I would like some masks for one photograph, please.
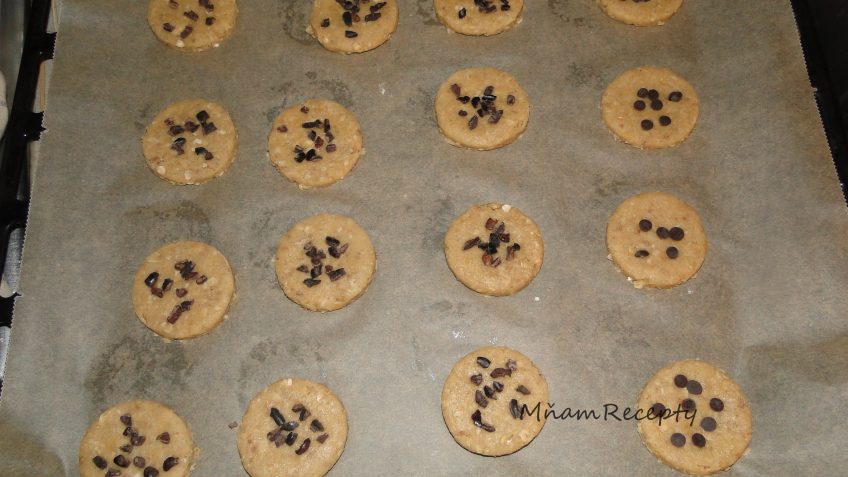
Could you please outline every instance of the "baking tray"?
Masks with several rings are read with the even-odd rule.
[[[113,403],[132,398],[157,399],[174,408],[191,426],[201,453],[194,476],[243,475],[230,422],[239,420],[250,398],[269,383],[289,375],[328,384],[346,404],[351,428],[347,446],[332,475],[677,475],[643,448],[633,422],[551,421],[529,447],[509,457],[489,459],[463,451],[448,434],[438,406],[442,383],[457,358],[485,344],[505,344],[529,355],[547,377],[555,408],[599,409],[606,403],[631,406],[648,377],[671,360],[699,357],[726,369],[748,394],[755,417],[751,451],[734,466],[730,475],[826,475],[845,466],[842,403],[848,394],[848,312],[843,291],[848,281],[848,220],[805,70],[789,2],[690,2],[663,28],[636,29],[611,21],[590,0],[529,3],[521,26],[489,39],[449,35],[433,18],[430,0],[402,0],[399,30],[386,45],[364,55],[344,56],[326,52],[304,33],[309,1],[243,1],[235,35],[213,52],[188,55],[159,45],[145,23],[145,3],[92,0],[65,3],[43,147],[36,168],[22,282],[0,419],[0,475],[76,475],[78,441],[93,418]],[[166,343],[149,333],[134,316],[129,297],[133,272],[146,255],[164,242],[186,238],[204,240],[224,252],[236,273],[238,296],[225,323],[208,336],[183,343]],[[635,290],[606,259],[604,232],[607,216],[626,197],[647,190],[666,190],[684,199],[701,213],[711,247],[698,278],[668,291]],[[379,258],[376,279],[359,301],[326,316],[304,311],[286,299],[276,284],[271,260],[278,240],[292,224],[319,211],[353,216],[370,234]],[[547,246],[542,272],[528,288],[511,298],[486,298],[458,284],[445,264],[441,242],[448,224],[470,205],[491,201],[515,204],[539,224]],[[345,180],[327,189],[303,191],[281,178],[266,158],[266,135],[280,109],[310,96],[339,100],[359,117],[368,153]],[[206,97],[226,105],[239,131],[239,155],[226,175],[200,187],[174,187],[155,178],[145,167],[138,142],[148,121],[166,104],[188,97]],[[673,150],[641,151],[614,141],[600,119],[598,105],[603,88],[623,70],[646,64],[670,67],[695,86],[702,101],[702,116],[691,138]],[[529,93],[533,106],[529,128],[517,143],[493,152],[471,152],[446,145],[433,121],[433,94],[452,71],[469,66],[494,66],[512,73]]]

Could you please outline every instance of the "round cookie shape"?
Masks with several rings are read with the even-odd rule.
[[[502,147],[515,141],[525,130],[529,121],[530,108],[529,97],[525,91],[511,75],[494,68],[470,68],[455,72],[440,87],[435,98],[435,112],[438,125],[447,142],[453,145],[478,150],[489,150]]]
[[[518,209],[509,205],[490,203],[473,206],[457,218],[450,226],[445,236],[444,243],[446,260],[455,277],[467,287],[479,293],[492,296],[504,296],[513,295],[527,286],[540,271],[544,257],[544,245],[538,225]]]
[[[601,101],[602,119],[618,139],[637,148],[654,149],[670,147],[683,142],[693,131],[699,115],[699,99],[693,87],[681,77],[667,69],[648,67],[641,67],[625,71],[609,85],[603,94]]]
[[[256,395],[249,403],[242,420],[237,437],[238,449],[244,469],[253,477],[277,477],[281,475],[316,477],[325,475],[339,459],[344,449],[348,432],[347,414],[341,401],[324,385],[302,379],[283,379],[272,384]]]
[[[201,51],[216,47],[233,33],[238,12],[236,0],[150,0],[148,8],[148,23],[153,32],[159,40],[174,48],[185,51]]]
[[[490,36],[506,31],[521,21],[524,4],[524,0],[486,0],[482,2],[471,0],[434,0],[434,7],[436,15],[440,22],[450,29],[461,34],[475,36]]]
[[[606,239],[611,260],[632,282],[636,288],[670,288],[680,284],[695,276],[703,264],[708,247],[706,235],[698,214],[692,207],[670,194],[659,192],[639,193],[625,200],[612,214],[607,224]]]
[[[541,432],[546,420],[544,409],[548,402],[548,383],[534,363],[526,356],[514,350],[504,347],[489,346],[477,350],[461,358],[454,366],[445,382],[441,397],[441,406],[444,420],[454,439],[465,449],[477,454],[488,456],[501,456],[511,454],[528,445]],[[538,405],[538,412],[532,414]]]
[[[352,169],[364,153],[362,135],[358,121],[352,113],[336,102],[318,99],[311,99],[293,106],[283,111],[274,121],[269,137],[269,158],[280,173],[303,189],[330,185],[344,178]]]
[[[235,293],[235,283],[233,273],[225,257],[215,248],[204,243],[191,241],[168,243],[148,256],[135,274],[132,292],[133,307],[139,319],[151,330],[162,337],[175,340],[193,338],[210,332],[222,322]]]
[[[231,118],[224,108],[216,103],[200,99],[176,102],[159,113],[148,126],[142,139],[143,152],[149,169],[160,178],[174,184],[184,185],[204,183],[223,174],[234,160],[237,146],[237,132]]]
[[[145,400],[133,400],[118,404],[105,411],[90,425],[81,442],[79,453],[79,468],[81,477],[102,477],[106,475],[137,477],[157,476],[182,477],[188,476],[195,462],[196,452],[191,433],[184,420],[168,407],[158,402]]]
[[[360,53],[374,49],[386,42],[397,28],[399,13],[396,0],[375,1],[371,0],[352,0],[341,2],[334,0],[314,0],[307,32],[314,37],[328,50],[345,54]]]
[[[599,7],[610,17],[620,22],[637,26],[651,26],[662,25],[677,12],[682,5],[683,0],[598,0]]]
[[[363,294],[372,280],[376,267],[376,255],[368,233],[352,219],[344,216],[329,214],[317,214],[294,225],[280,240],[275,258],[275,271],[281,287],[288,298],[307,310],[325,312],[337,310],[349,304]]]
[[[696,360],[686,360],[672,363],[659,371],[651,378],[642,391],[637,406],[648,418],[638,421],[637,428],[646,447],[657,457],[672,468],[690,475],[706,475],[729,469],[745,452],[752,437],[752,416],[748,401],[739,386],[721,370],[705,362]]]

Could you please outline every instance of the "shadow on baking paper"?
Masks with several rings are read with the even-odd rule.
[[[306,31],[309,20],[309,15],[311,8],[311,2],[287,0],[278,0],[276,7],[277,14],[282,30],[291,38],[300,44],[305,45],[309,45],[317,42]]]
[[[37,437],[29,435],[26,430],[26,424],[19,425],[6,415],[0,421],[0,468],[0,476],[67,476],[60,459],[40,444]]]

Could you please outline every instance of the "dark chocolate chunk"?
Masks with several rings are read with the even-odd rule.
[[[92,459],[92,460],[95,466],[101,469],[106,469],[107,465],[108,465],[106,460],[102,457],[98,455]]]
[[[488,359],[484,357],[480,356],[481,357],[477,357],[476,361],[478,365],[485,369],[489,367],[491,363],[492,362]]]
[[[633,105],[634,109],[638,110],[636,111],[641,111],[645,109],[646,105],[644,101],[640,100],[636,100]]]
[[[469,129],[473,130],[477,127],[478,123],[478,116],[475,115],[469,120],[468,125]]]
[[[324,427],[319,420],[315,419],[310,423],[310,430],[314,432],[322,432],[325,430]]]
[[[317,441],[322,444],[326,441],[329,436],[328,434],[324,433],[316,438]]]
[[[159,435],[158,435],[156,439],[164,444],[169,444],[170,442],[170,436],[169,432],[164,432]]]
[[[324,18],[321,23],[320,25],[322,28],[326,28],[330,26],[330,19],[328,18]]]
[[[316,120],[308,122],[302,123],[302,128],[308,129],[313,128],[321,127],[323,123],[320,119],[316,119]],[[310,139],[314,140],[314,136],[312,136],[316,133],[314,131],[310,131]]]
[[[681,374],[679,374],[674,377],[674,384],[679,388],[683,388],[687,386],[688,382],[688,380],[686,376]]]
[[[516,391],[517,391],[524,395],[528,395],[531,394],[530,390],[523,385],[519,385],[516,389]]]
[[[137,434],[131,436],[130,443],[134,446],[139,446],[143,445],[146,440],[146,437],[142,435],[137,435]]]
[[[332,270],[328,274],[328,275],[331,281],[336,281],[346,275],[346,272],[344,268],[340,268]]]
[[[482,422],[481,417],[481,413],[479,409],[472,414],[471,418],[475,426],[479,427],[488,432],[494,432],[495,428],[488,424]]]
[[[669,236],[672,240],[676,241],[680,241],[684,238],[685,234],[683,229],[679,227],[674,227],[669,230]]]
[[[703,435],[699,433],[696,433],[692,435],[692,443],[697,447],[701,448],[705,446],[706,444],[706,439]]]
[[[195,12],[192,10],[189,11],[185,12],[184,11],[183,15],[193,21],[197,21],[199,19],[199,15]]]
[[[144,468],[146,463],[144,457],[140,456],[135,456],[132,461],[133,465],[140,468]]]
[[[196,279],[195,282],[196,284],[201,285],[205,283],[208,279],[209,278],[205,275],[202,275]]]
[[[658,227],[656,231],[657,236],[662,239],[665,239],[669,237],[669,232],[667,228],[663,227]]]
[[[350,11],[345,11],[342,16],[343,21],[346,26],[351,27],[353,22],[352,17],[352,15]]]
[[[482,408],[486,408],[488,404],[488,401],[481,390],[477,389],[475,392],[475,402]]]
[[[158,279],[159,275],[158,272],[151,272],[144,281],[145,285],[149,287],[151,287],[155,284]],[[124,416],[120,416],[123,423],[123,421]],[[124,423],[126,425],[131,425],[131,423]]]
[[[717,423],[715,419],[711,417],[706,417],[701,420],[701,426],[705,431],[710,432],[714,431],[717,427]]]
[[[203,110],[202,110],[197,113],[196,112],[196,117],[201,124],[205,123],[210,117],[207,111]]]
[[[296,455],[301,455],[308,451],[311,441],[309,438],[306,438],[299,447],[299,448],[295,450]]]
[[[694,400],[687,398],[688,399],[684,399],[681,403],[681,408],[686,411],[692,411],[696,409],[696,404]]]
[[[667,126],[671,124],[671,118],[667,116],[663,115],[665,116],[660,116],[659,121],[660,125],[663,126]]]
[[[193,32],[193,28],[189,26],[186,26],[181,32],[179,35],[182,39],[186,38]]]
[[[364,21],[366,22],[370,22],[378,20],[381,16],[381,14],[377,12],[373,13],[371,13],[364,16]]]
[[[513,418],[518,419],[523,419],[520,406],[519,407],[518,402],[516,399],[512,399],[509,404],[509,406],[510,412]]]
[[[281,428],[286,431],[292,431],[299,427],[299,423],[296,421],[290,421],[281,425]]]
[[[485,396],[491,399],[497,399],[495,395],[495,392],[493,388],[487,385],[485,385],[483,389]]]
[[[656,99],[651,101],[651,109],[657,111],[661,110],[663,108],[663,104],[661,100]]]
[[[641,249],[640,249],[636,251],[634,255],[637,258],[644,258],[650,255],[650,254],[647,250]]]
[[[302,106],[300,109],[301,112],[305,114],[307,114],[309,112],[309,108],[306,106]]]
[[[335,144],[328,144],[325,149],[327,153],[332,153],[336,151],[337,147]]]
[[[294,432],[289,432],[286,437],[285,440],[286,445],[291,446],[295,443],[298,436],[298,434]]]
[[[695,395],[699,395],[702,393],[703,389],[702,385],[698,381],[694,380],[689,380],[687,384],[687,389],[690,393]],[[672,248],[674,247],[669,247]]]
[[[512,371],[516,371],[517,369],[517,363],[513,360],[512,359],[508,359],[505,366],[508,370]]]
[[[133,445],[131,444],[126,444],[119,447],[119,449],[123,452],[128,453],[132,452],[133,448]]]
[[[653,226],[652,222],[650,220],[646,219],[642,219],[639,223],[639,227],[641,231],[645,231],[646,232],[651,230]]]
[[[675,246],[671,246],[666,249],[666,255],[671,259],[675,259],[678,257],[679,253],[678,249]]]
[[[203,134],[206,135],[211,134],[211,133],[216,131],[218,129],[217,128],[213,122],[207,122],[209,123],[204,123],[202,124]]]
[[[650,100],[655,100],[659,98],[659,94],[657,90],[653,89],[649,90],[648,89],[647,96]]]
[[[651,130],[653,127],[653,122],[650,120],[646,119],[641,121],[641,128],[644,130]]]
[[[354,38],[358,36],[358,33],[354,32],[355,31],[346,30],[345,32],[345,36],[348,38]]]
[[[679,91],[674,91],[669,94],[668,99],[670,101],[675,102],[679,102],[682,98],[683,94]]]
[[[504,368],[495,368],[490,374],[491,377],[495,379],[505,376],[511,376],[512,372],[511,370]]]
[[[168,32],[173,32],[174,28],[174,26],[169,23],[165,22],[167,23],[163,23],[162,27],[163,29],[164,30]]]
[[[504,387],[502,383],[498,381],[493,381],[492,385],[495,391],[499,393],[503,391]]]
[[[176,457],[172,456],[167,458],[163,461],[162,467],[165,472],[169,472],[168,471],[179,463],[179,459]]]
[[[648,95],[648,90],[645,88],[641,88],[637,91],[636,95],[640,98],[646,98]]]
[[[129,459],[125,456],[122,454],[118,454],[120,455],[115,456],[113,460],[114,464],[120,467],[125,468],[129,467],[130,463]]]
[[[278,409],[274,407],[272,407],[270,411],[270,416],[278,426],[283,426],[286,422],[284,417]]]
[[[177,125],[173,125],[171,126],[170,126],[168,131],[171,136],[176,136],[185,132],[185,128],[183,126]]]
[[[465,9],[464,7],[460,9],[458,13],[458,18],[463,19],[466,17],[467,13],[466,7]]]
[[[475,237],[475,238],[469,240],[464,243],[463,248],[464,251],[472,248],[479,244],[481,241],[479,237]]]
[[[200,126],[192,121],[191,120],[187,120],[184,124],[185,129],[189,131],[189,132],[193,132],[197,130]]]
[[[143,477],[159,477],[159,470],[153,467],[149,466],[144,469]]]
[[[652,405],[650,409],[654,415],[655,416],[662,416],[666,410],[666,406],[661,403],[656,403]]]
[[[714,397],[710,399],[709,405],[712,410],[717,412],[721,412],[724,408],[724,404],[722,400]]]
[[[215,18],[213,17],[206,17],[205,20],[205,24],[208,26],[210,26],[214,24],[215,20]]]
[[[121,471],[116,469],[110,469],[106,472],[105,477],[116,477],[121,475]]]
[[[685,445],[686,439],[684,435],[680,433],[674,433],[671,437],[671,443],[676,447],[682,447]]]
[[[162,291],[165,292],[169,291],[173,284],[173,280],[169,278],[165,278],[167,279],[163,280],[162,287]]]
[[[510,95],[507,96],[507,103],[508,105],[512,105],[514,104],[516,100],[515,96],[514,96],[510,94]]]
[[[187,290],[184,288],[177,288],[175,291],[175,293],[178,298],[182,298],[183,297],[187,294]]]
[[[475,374],[470,377],[471,382],[475,383],[474,384],[479,386],[482,383],[483,379],[482,374]]]
[[[321,280],[319,280],[311,278],[307,278],[302,282],[309,288],[310,288],[321,283]]]

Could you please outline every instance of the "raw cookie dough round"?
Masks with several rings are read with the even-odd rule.
[[[214,47],[218,47],[221,42],[228,38],[234,29],[238,12],[235,0],[150,0],[148,11],[148,22],[152,30],[159,40],[174,48],[187,51],[202,51]]]
[[[103,412],[90,426],[81,441],[79,453],[79,468],[81,477],[102,477],[112,471],[111,475],[126,477],[146,477],[150,475],[160,475],[170,477],[185,477],[189,474],[194,464],[196,453],[191,433],[183,419],[165,405],[154,401],[133,400],[118,404]]]
[[[274,121],[269,137],[269,158],[280,173],[303,189],[330,185],[344,178],[351,170],[364,153],[362,136],[358,121],[352,113],[336,102],[318,99],[311,99],[284,110]]]
[[[699,113],[699,99],[694,89],[690,84],[670,70],[651,67],[641,67],[625,71],[609,85],[603,94],[601,102],[602,118],[618,139],[635,147],[653,149],[670,147],[679,144],[687,138],[695,127]]]
[[[536,366],[529,358],[518,352],[505,347],[490,346],[479,349],[461,358],[454,366],[445,382],[441,398],[441,406],[444,420],[451,434],[460,445],[471,452],[487,456],[500,456],[514,453],[529,444],[541,432],[546,420],[545,411],[548,400],[548,383]],[[538,413],[529,415],[522,412],[525,405],[528,413],[533,413],[538,403]]]
[[[368,233],[353,220],[344,216],[328,214],[317,214],[294,225],[281,239],[275,257],[275,269],[278,280],[287,297],[305,309],[323,312],[332,311],[342,308],[362,295],[370,283],[376,268],[376,255]]]
[[[233,273],[225,257],[214,247],[200,242],[184,241],[164,245],[148,256],[135,275],[132,293],[133,307],[140,320],[155,333],[167,339],[186,339],[203,335],[211,331],[222,322],[235,293],[235,285]]]
[[[506,296],[514,294],[526,287],[538,273],[544,260],[544,245],[540,230],[536,223],[517,208],[496,203],[472,206],[451,224],[445,236],[444,246],[447,263],[457,279],[470,289],[486,295],[497,296]]]
[[[238,448],[244,469],[253,477],[272,477],[287,476],[310,477],[323,476],[333,467],[343,452],[348,432],[347,414],[341,401],[324,385],[300,379],[283,379],[272,384],[256,395],[249,403],[240,425],[237,440]]]
[[[524,0],[507,0],[506,4],[498,0],[490,0],[486,6],[480,6],[473,0],[434,0],[434,7],[437,18],[446,26],[452,30],[465,35],[484,36],[494,35],[508,30],[521,21],[524,4]]]
[[[598,0],[598,4],[607,15],[614,19],[627,24],[639,26],[646,26],[663,25],[669,18],[673,16],[682,5],[683,0]]]
[[[450,144],[477,150],[489,150],[502,147],[515,141],[525,130],[529,121],[530,107],[528,95],[512,76],[494,68],[470,68],[458,71],[452,75],[440,86],[435,99],[435,113],[440,130]]]
[[[142,139],[143,152],[149,169],[162,179],[175,184],[201,184],[223,174],[234,160],[237,143],[237,132],[229,115],[219,104],[199,99],[178,102],[169,106],[157,115],[147,128]]]
[[[352,0],[344,3],[352,5],[350,9],[346,9],[335,0],[314,0],[307,32],[314,37],[328,50],[347,54],[365,52],[376,48],[386,42],[397,28],[399,14],[396,0],[374,1]]]
[[[669,466],[690,475],[706,475],[728,469],[745,453],[752,437],[752,416],[748,401],[739,386],[721,370],[705,362],[694,360],[687,360],[673,363],[657,372],[646,385],[640,396],[637,408],[645,412],[651,408],[650,418],[638,421],[637,427],[644,443],[653,454]]]
[[[607,224],[606,240],[611,260],[632,282],[635,287],[668,288],[681,284],[694,276],[702,266],[708,247],[705,232],[697,212],[687,204],[670,194],[659,192],[650,192],[636,195],[625,200],[612,214]]]

